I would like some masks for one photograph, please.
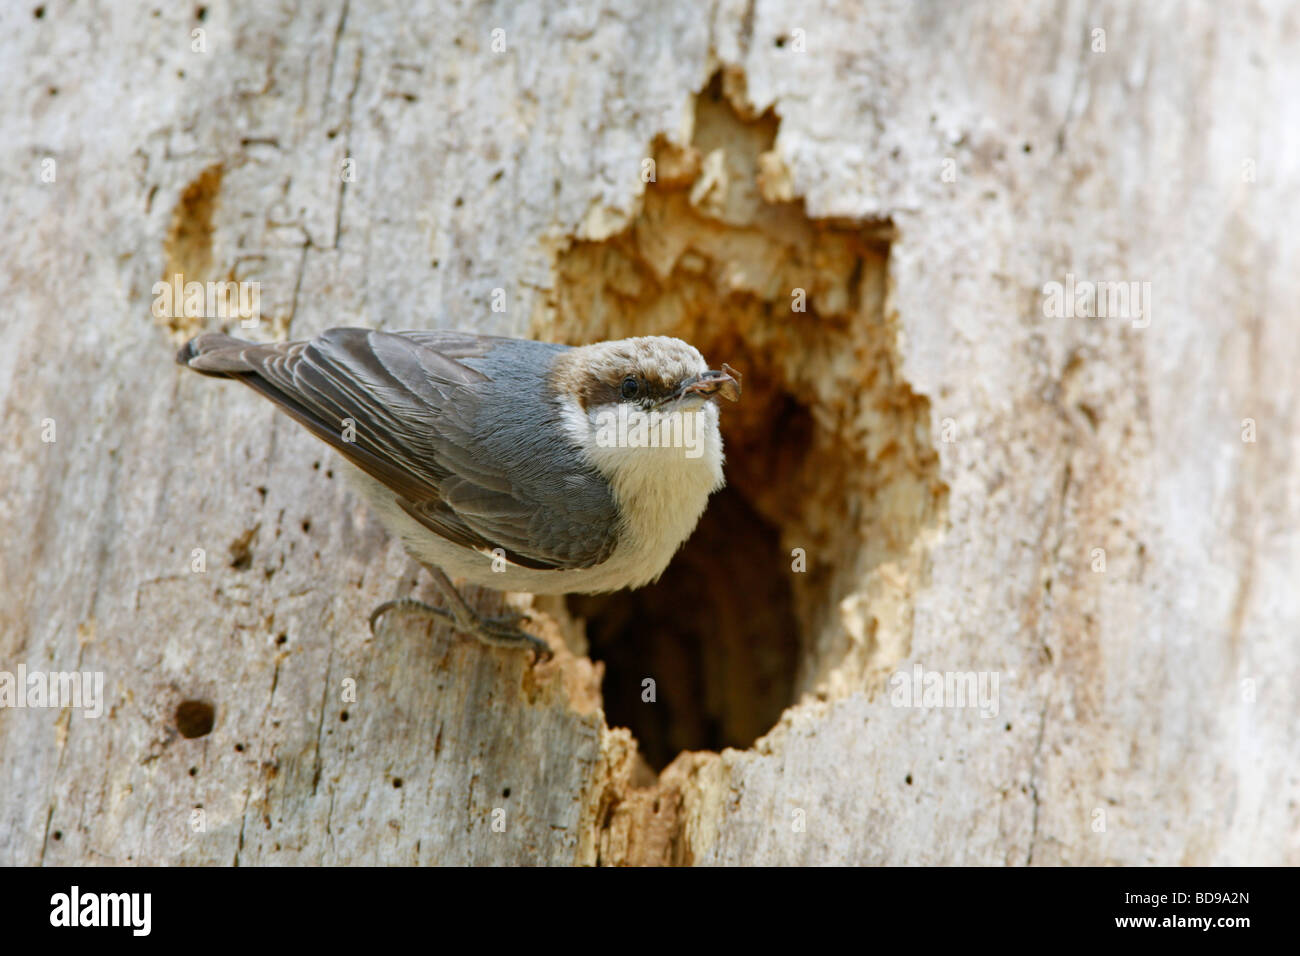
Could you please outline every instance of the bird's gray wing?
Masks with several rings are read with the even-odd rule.
[[[220,335],[202,335],[183,348],[177,359],[199,372],[239,379],[268,398],[361,469],[393,491],[402,509],[430,530],[462,546],[483,550],[501,548],[514,563],[537,569],[589,568],[608,558],[617,540],[617,509],[606,481],[575,455],[555,455],[558,413],[547,400],[539,404],[554,421],[536,420],[537,402],[519,403],[517,389],[544,387],[544,371],[524,363],[507,374],[523,379],[504,383],[462,361],[488,358],[494,350],[538,346],[516,340],[454,332],[389,333],[339,327],[305,343],[255,344]]]

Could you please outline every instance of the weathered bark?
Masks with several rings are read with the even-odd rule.
[[[0,12],[1,283],[5,348],[0,354],[0,670],[103,672],[108,708],[98,719],[71,708],[0,708],[0,863],[1298,863],[1300,495],[1297,490],[1300,244],[1291,213],[1300,201],[1300,15],[1284,4],[1119,9],[1043,2],[987,5],[690,3],[460,5],[341,2],[97,9],[57,2]],[[580,622],[559,601],[535,602],[536,624],[561,651],[544,666],[414,623],[366,630],[371,607],[422,586],[419,570],[342,485],[330,451],[246,390],[181,372],[171,354],[187,335],[231,322],[152,314],[154,282],[172,277],[260,282],[263,338],[305,338],[331,326],[454,327],[573,341],[647,333],[678,334],[745,372],[745,400],[726,414],[732,522],[708,525],[658,592],[590,605],[592,649],[629,677],[603,688]],[[1152,283],[1148,311],[1136,318],[1052,318],[1042,290],[1067,278]],[[890,679],[913,670],[997,674],[997,711],[899,706]],[[683,754],[656,776],[629,731],[606,726],[614,695],[667,756],[707,731],[735,749]],[[657,702],[641,704],[639,675],[656,680]]]

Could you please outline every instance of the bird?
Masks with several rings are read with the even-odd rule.
[[[717,398],[739,401],[742,376],[727,364],[711,370],[698,349],[677,338],[651,335],[575,346],[449,330],[394,332],[340,326],[302,342],[256,343],[213,332],[195,336],[176,353],[177,363],[205,376],[233,379],[253,388],[344,458],[350,483],[375,510],[381,522],[428,571],[448,606],[440,607],[405,598],[384,602],[369,615],[371,632],[390,610],[449,620],[454,629],[490,645],[533,651],[537,660],[552,656],[549,644],[520,627],[521,611],[489,618],[473,610],[454,584],[453,577],[490,589],[538,594],[599,593],[639,587],[657,580],[698,523],[710,496],[726,484]]]

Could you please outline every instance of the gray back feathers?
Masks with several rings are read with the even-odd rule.
[[[196,337],[179,352],[177,361],[205,374],[236,378],[258,391],[394,493],[400,506],[426,528],[462,546],[483,550],[502,549],[516,564],[535,569],[590,568],[607,559],[618,540],[618,510],[608,483],[566,436],[558,397],[546,379],[552,361],[566,346],[455,332],[383,332],[338,327],[308,342],[259,345],[216,334]],[[344,441],[345,421],[355,430],[355,441]]]

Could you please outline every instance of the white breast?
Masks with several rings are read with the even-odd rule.
[[[711,401],[703,401],[696,411],[660,424],[657,447],[638,447],[620,442],[612,445],[599,441],[600,429],[609,422],[598,418],[599,413],[583,414],[576,404],[566,409],[565,422],[576,439],[581,441],[593,463],[610,482],[623,519],[623,528],[618,547],[607,563],[623,579],[620,583],[600,590],[642,586],[658,578],[676,552],[696,526],[711,493],[725,485],[723,471],[724,456],[718,422],[718,407]],[[656,430],[649,428],[652,443]]]

